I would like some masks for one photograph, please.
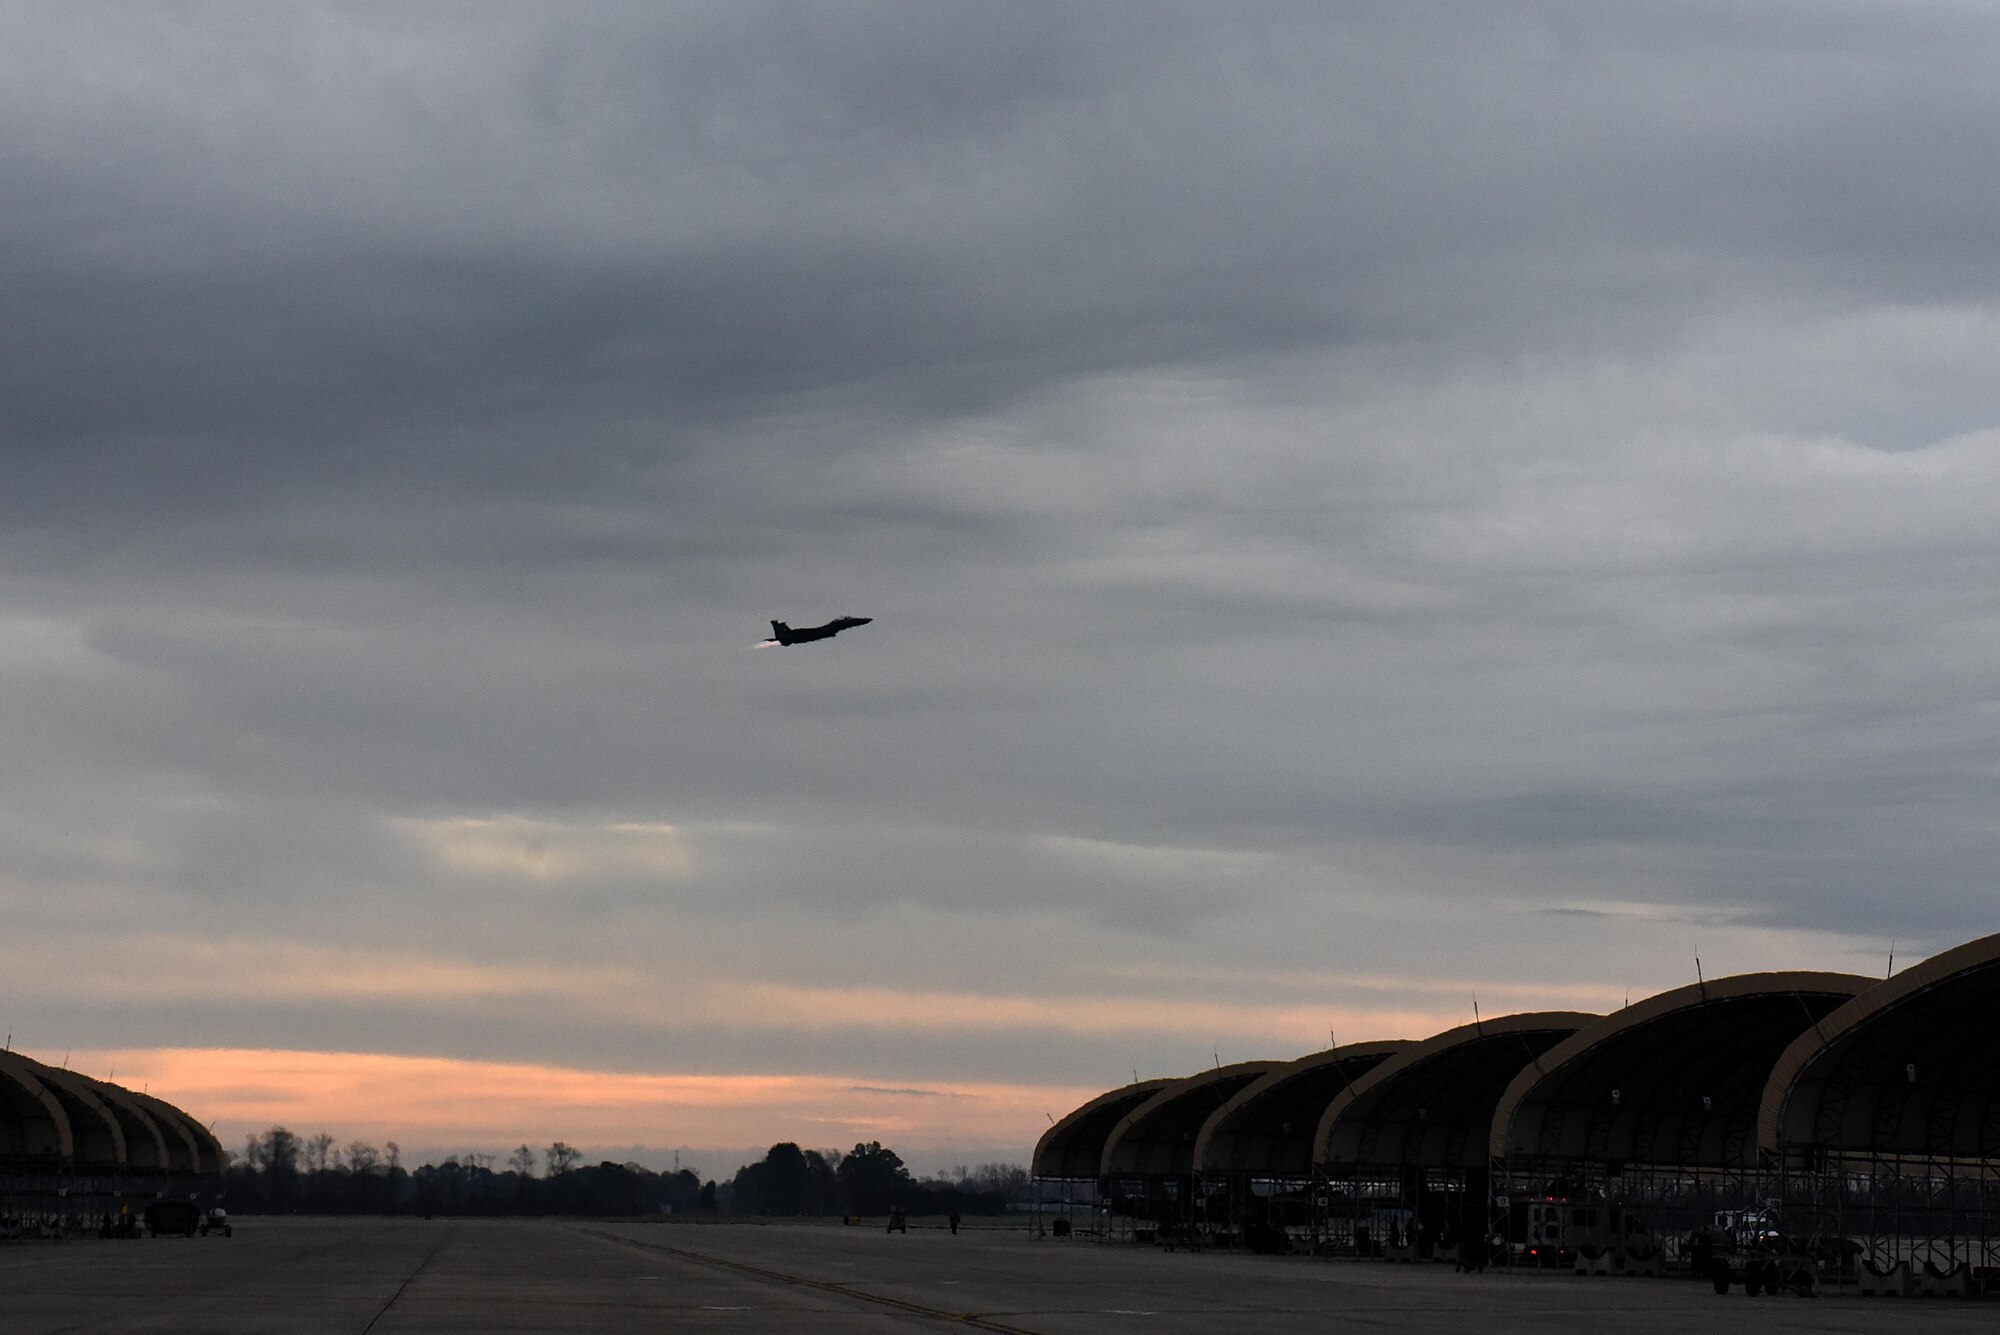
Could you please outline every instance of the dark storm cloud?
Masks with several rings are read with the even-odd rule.
[[[6,398],[21,468],[43,441],[64,455],[9,491],[44,506],[84,478],[75,454],[112,452],[122,466],[92,480],[100,500],[191,472],[226,496],[263,483],[472,474],[483,489],[557,484],[546,450],[462,437],[478,424],[540,416],[562,433],[576,481],[605,483],[629,454],[591,439],[589,426],[630,413],[678,425],[769,410],[772,396],[861,385],[880,409],[975,406],[1080,371],[1265,353],[1340,340],[1562,339],[1752,278],[1775,296],[1821,288],[1913,297],[1991,289],[1991,94],[1951,15],[1793,14],[1549,6],[1503,17],[1468,7],[1410,7],[1403,15],[1280,6],[1229,19],[1196,9],[725,6],[676,9],[493,7],[472,15],[354,6],[271,14],[221,5],[196,24],[122,23],[119,10],[17,10],[13,74]],[[383,440],[398,427],[443,433],[448,441]],[[687,448],[663,430],[655,457]]]
[[[192,516],[219,516],[206,550],[282,564],[313,562],[310,515],[296,551],[234,550],[283,494],[350,525],[386,492],[438,508],[406,570],[463,543],[483,559],[482,513],[502,496],[572,519],[545,524],[544,560],[594,557],[587,509],[639,489],[675,520],[751,507],[685,484],[716,453],[761,455],[792,484],[755,498],[795,525],[840,459],[867,448],[871,425],[992,405],[1077,373],[1191,361],[1236,365],[1301,347],[1392,342],[1436,349],[1507,338],[1559,343],[1659,317],[1719,288],[1912,296],[1990,290],[1990,95],[1950,14],[1886,25],[1871,11],[1753,19],[1703,8],[1608,17],[1593,7],[1547,7],[1505,20],[1469,7],[1412,7],[1405,16],[1284,6],[1229,20],[1201,10],[734,6],[678,9],[491,7],[472,14],[343,6],[278,15],[219,5],[193,25],[86,7],[15,11],[11,92],[3,367],[10,541],[26,559],[74,560],[78,544],[171,543]],[[703,432],[776,412],[842,422],[837,441]]]

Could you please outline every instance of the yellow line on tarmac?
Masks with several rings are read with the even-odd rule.
[[[699,1263],[734,1270],[769,1280],[805,1288],[815,1289],[917,1315],[1002,1335],[1037,1335],[1031,1332],[972,1314],[951,1312],[872,1293],[843,1284],[794,1275],[746,1263],[655,1242],[645,1241],[586,1227],[584,1233],[637,1249],[664,1253]]]

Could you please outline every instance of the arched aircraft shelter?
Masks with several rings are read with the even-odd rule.
[[[1850,1238],[1882,1265],[1929,1265],[1963,1277],[1969,1267],[2000,1267],[2000,934],[1947,950],[1863,992],[1796,1037],[1777,1059],[1761,1094],[1757,1132],[1760,1148],[1784,1181],[1787,1210],[1805,1227]]]
[[[2000,934],[1949,949],[1886,980],[1817,971],[1756,973],[1692,982],[1603,1015],[1543,1011],[1474,1022],[1416,1042],[1355,1043],[1284,1062],[1245,1062],[1176,1080],[1140,1082],[1100,1095],[1049,1128],[1034,1153],[1037,1179],[1093,1184],[1113,1197],[1131,1229],[1108,1234],[1151,1237],[1159,1225],[1206,1230],[1212,1243],[1257,1242],[1257,1234],[1311,1250],[1415,1257],[1430,1245],[1496,1231],[1527,1252],[1515,1215],[1530,1212],[1538,1241],[1557,1229],[1556,1259],[1649,1273],[1684,1271],[1708,1244],[1779,1246],[1818,1257],[1826,1282],[1869,1283],[1857,1257],[1886,1268],[1876,1285],[1891,1292],[2000,1292]],[[14,1143],[57,1135],[50,1090],[0,1074]]]
[[[1033,1153],[1031,1175],[1041,1179],[1097,1182],[1105,1147],[1111,1134],[1128,1114],[1175,1081],[1170,1077],[1137,1082],[1101,1094],[1060,1119],[1042,1135]]]
[[[1279,1065],[1244,1087],[1206,1121],[1194,1140],[1193,1167],[1208,1198],[1223,1200],[1222,1213],[1234,1235],[1256,1226],[1317,1240],[1323,1194],[1314,1189],[1313,1150],[1320,1118],[1333,1097],[1409,1043],[1392,1040],[1339,1046]]]
[[[1158,1078],[1125,1085],[1098,1095],[1052,1124],[1039,1140],[1030,1160],[1036,1215],[1062,1219],[1065,1230],[1077,1227],[1077,1209],[1085,1209],[1084,1226],[1094,1232],[1103,1221],[1095,1209],[1102,1193],[1100,1171],[1106,1141],[1127,1115],[1176,1080],[1172,1078]]]
[[[1237,1093],[1280,1063],[1272,1061],[1250,1061],[1212,1069],[1175,1081],[1129,1112],[1108,1135],[1099,1168],[1114,1212],[1137,1221],[1139,1226],[1183,1222],[1195,1205],[1194,1145],[1205,1123]]]
[[[1561,1225],[1549,1236],[1573,1245],[1586,1240],[1610,1248],[1635,1233],[1681,1237],[1707,1227],[1719,1211],[1756,1209],[1760,1198],[1756,1144],[1757,1109],[1773,1063],[1793,1038],[1873,984],[1867,977],[1817,972],[1781,972],[1734,976],[1692,984],[1647,998],[1583,1027],[1518,1073],[1498,1102],[1491,1124],[1489,1149],[1499,1175],[1494,1194],[1514,1202],[1538,1201]],[[1514,1232],[1531,1231],[1524,1219],[1511,1221]]]
[[[1195,1142],[1194,1168],[1205,1176],[1289,1177],[1303,1179],[1311,1176],[1316,1133],[1320,1120],[1333,1098],[1390,1056],[1409,1046],[1407,1041],[1395,1040],[1339,1046],[1274,1067],[1233,1096],[1203,1127]]]
[[[1515,1075],[1552,1047],[1598,1017],[1576,1012],[1535,1012],[1499,1017],[1453,1029],[1398,1050],[1334,1097],[1321,1117],[1315,1135],[1315,1163],[1326,1180],[1331,1214],[1347,1223],[1331,1227],[1335,1247],[1345,1245],[1364,1253],[1414,1237],[1419,1248],[1473,1229],[1484,1233],[1487,1208],[1488,1145],[1495,1106]]]
[[[65,1219],[82,1228],[123,1207],[168,1194],[185,1195],[211,1187],[222,1168],[222,1151],[212,1135],[186,1114],[164,1101],[0,1049],[0,1215],[32,1220]]]

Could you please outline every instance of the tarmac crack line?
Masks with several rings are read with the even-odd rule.
[[[381,1308],[362,1329],[359,1335],[369,1335],[415,1280],[428,1269],[438,1255],[457,1233],[455,1225],[439,1241],[398,1287]]]
[[[639,1240],[586,1227],[584,1233],[636,1249],[661,1252],[706,1265],[733,1270],[765,1279],[803,1288],[814,1289],[928,1318],[1003,1335],[1038,1335],[1023,1328],[1006,1325],[972,1313],[956,1313],[873,1293],[844,1284],[785,1273],[767,1268],[655,1242]]]

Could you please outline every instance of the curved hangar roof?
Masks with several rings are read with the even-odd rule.
[[[41,1169],[64,1164],[90,1169],[218,1174],[223,1156],[219,1142],[193,1118],[162,1100],[41,1063],[16,1052],[0,1050],[0,1165]]]
[[[74,1142],[68,1117],[57,1098],[39,1078],[39,1064],[12,1052],[0,1052],[0,1162],[34,1159],[72,1159],[74,1152]]]
[[[1194,1142],[1205,1122],[1241,1090],[1279,1064],[1273,1061],[1250,1061],[1214,1069],[1173,1082],[1127,1114],[1108,1136],[1100,1163],[1099,1176],[1185,1175],[1193,1171]]]
[[[1568,1012],[1543,1012],[1511,1015],[1453,1029],[1399,1050],[1336,1095],[1321,1116],[1315,1135],[1314,1161],[1323,1164],[1383,1168],[1484,1166],[1495,1104],[1516,1074],[1562,1040],[1601,1016]]]
[[[120,1087],[72,1073],[72,1077],[92,1090],[119,1123],[126,1150],[126,1166],[134,1170],[164,1172],[170,1170],[171,1164],[164,1135],[155,1119],[139,1105],[138,1096]]]
[[[122,1126],[88,1082],[70,1072],[35,1062],[33,1075],[60,1106],[68,1123],[71,1143],[70,1158],[79,1167],[114,1168],[129,1162]]]
[[[144,1093],[133,1093],[132,1097],[146,1110],[161,1127],[168,1146],[170,1164],[173,1170],[202,1174],[219,1174],[221,1170],[221,1153],[219,1144],[204,1126],[176,1106]],[[185,1146],[185,1159],[175,1144],[176,1132]]]
[[[1039,1140],[1031,1160],[1031,1174],[1038,1178],[1067,1179],[1097,1179],[1107,1138],[1128,1114],[1177,1080],[1168,1078],[1136,1082],[1099,1095],[1057,1121]]]
[[[1408,1043],[1402,1040],[1339,1045],[1276,1067],[1240,1090],[1204,1124],[1194,1143],[1193,1169],[1203,1173],[1228,1173],[1278,1177],[1307,1177],[1311,1173],[1315,1135],[1321,1116],[1334,1096]]]
[[[1565,1160],[1716,1168],[1754,1165],[1756,1116],[1763,1089],[1778,1055],[1802,1032],[1875,982],[1855,975],[1809,972],[1773,972],[1727,977],[1660,993],[1583,1027],[1517,1074],[1501,1097],[1491,1120],[1489,1152],[1493,1158]]]
[[[1950,949],[1866,990],[1797,1038],[1778,1058],[1762,1093],[1757,1130],[1760,1149],[1807,1149],[1882,1155],[2000,1159],[2000,934]]]

